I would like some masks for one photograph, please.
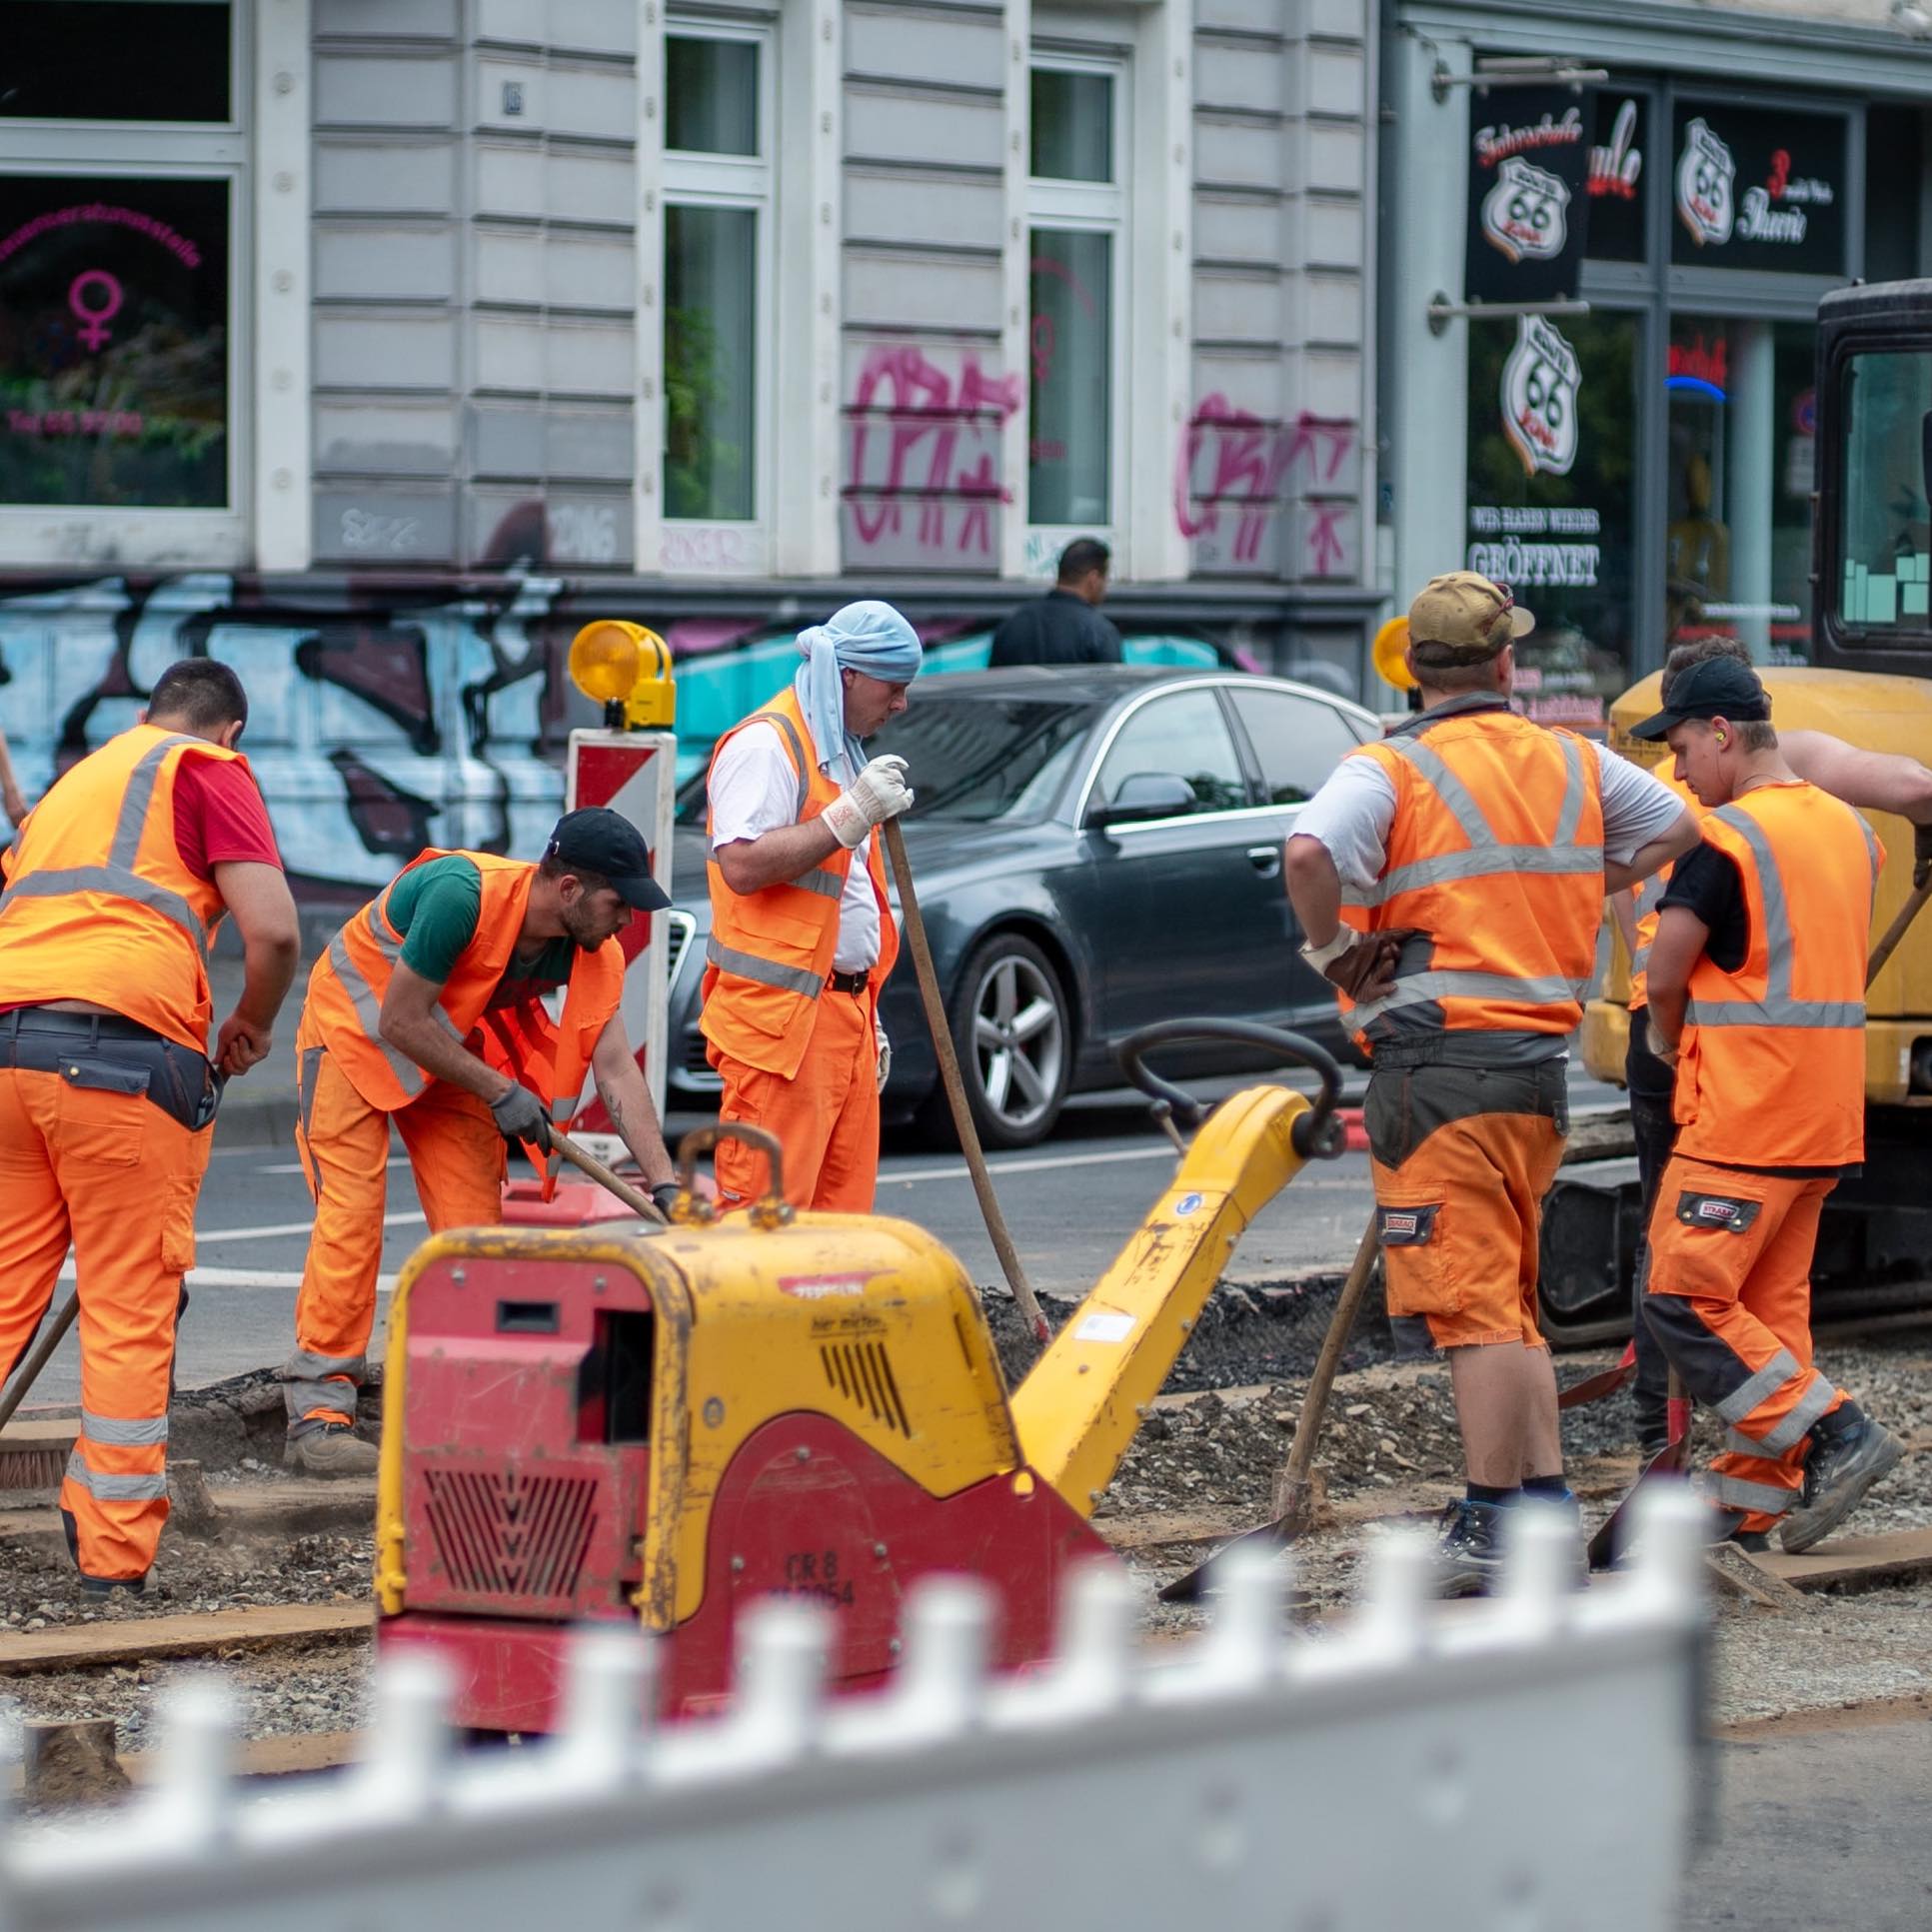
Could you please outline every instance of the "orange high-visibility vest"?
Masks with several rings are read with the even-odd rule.
[[[731,890],[713,856],[707,863],[713,921],[703,990],[702,1032],[721,1053],[790,1079],[801,1065],[836,951],[841,900],[852,866],[853,852],[837,845],[832,854],[798,878],[743,896]],[[798,777],[797,824],[819,816],[842,792],[809,752],[813,739],[794,691],[789,688],[718,741],[712,764],[737,732],[761,722],[775,727]],[[898,933],[890,911],[881,837],[874,835],[868,862],[881,916],[881,956],[868,976],[875,999],[898,955]]]
[[[1668,864],[1630,890],[1636,912],[1635,949],[1631,958],[1629,1010],[1635,1012],[1647,1007],[1647,965],[1650,948],[1656,933],[1661,903],[1674,868]],[[1701,823],[1706,811],[1686,786],[1678,782],[1667,768],[1659,768],[1652,774],[1678,797]]]
[[[623,952],[615,939],[575,957],[560,1023],[553,1024],[539,999],[487,1012],[520,936],[536,866],[486,854],[426,850],[398,878],[439,858],[460,857],[476,867],[483,885],[476,935],[455,965],[436,1001],[434,1013],[455,1040],[537,1094],[560,1127],[573,1117],[596,1041],[621,1001],[624,973]],[[405,942],[385,912],[392,886],[347,922],[314,966],[306,1007],[319,1023],[329,1050],[364,1101],[380,1111],[394,1111],[419,1096],[433,1077],[380,1036],[381,1006]],[[547,1170],[554,1175],[558,1157],[553,1153]]]
[[[1747,958],[1736,972],[1725,972],[1704,954],[1693,966],[1673,1102],[1678,1154],[1744,1166],[1839,1165],[1862,1159],[1865,1103],[1864,986],[1874,888],[1884,853],[1863,817],[1810,784],[1797,782],[1756,788],[1702,820],[1703,839],[1736,862],[1745,896],[1749,934]]]
[[[6,890],[0,896],[0,1002],[11,1004],[74,999],[97,1003],[198,1052],[206,1052],[212,1011],[206,960],[225,906],[215,886],[186,868],[175,842],[174,783],[184,757],[243,763],[240,755],[193,736],[142,724],[115,737],[65,773],[31,813],[5,862]]]
[[[1388,775],[1397,797],[1381,876],[1368,894],[1344,885],[1343,922],[1362,932],[1412,928],[1421,936],[1403,948],[1395,988],[1383,999],[1352,1008],[1352,1023],[1365,1046],[1410,1041],[1449,1030],[1566,1034],[1577,1026],[1594,966],[1603,891],[1603,826],[1599,767],[1588,746],[1574,735],[1533,724],[1510,711],[1504,699],[1455,699],[1348,757],[1372,759]]]

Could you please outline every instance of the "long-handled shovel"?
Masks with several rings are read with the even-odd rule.
[[[649,1195],[634,1187],[572,1139],[568,1134],[553,1126],[550,1130],[550,1142],[565,1159],[602,1185],[617,1198],[646,1220],[663,1224],[666,1218]]]
[[[1267,1543],[1282,1547],[1306,1533],[1313,1523],[1314,1503],[1311,1470],[1331,1388],[1379,1251],[1378,1216],[1373,1210],[1341,1289],[1303,1399],[1287,1459],[1277,1482],[1273,1501],[1276,1514],[1274,1519],[1219,1546],[1206,1561],[1164,1587],[1158,1594],[1165,1602],[1192,1602],[1198,1600],[1213,1564],[1227,1551],[1240,1546]]]
[[[1932,858],[1915,864],[1912,890],[1888,929],[1878,942],[1869,959],[1866,984],[1868,988],[1886,966],[1917,916],[1932,896]]]
[[[1028,1281],[996,1200],[965,1090],[952,1032],[919,904],[901,829],[896,820],[887,820],[882,828],[900,899],[906,935],[912,951],[925,1013],[932,1032],[952,1115],[987,1230],[1022,1317],[1035,1338],[1043,1344],[1051,1334]]]

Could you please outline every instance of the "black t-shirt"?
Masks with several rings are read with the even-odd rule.
[[[1122,642],[1115,627],[1077,595],[1056,589],[1007,616],[995,632],[989,655],[989,669],[1018,666],[1122,662]]]
[[[1693,914],[1710,932],[1703,952],[1720,970],[1733,973],[1741,968],[1749,950],[1750,936],[1745,895],[1736,863],[1729,855],[1705,841],[1676,863],[1659,911],[1677,906]]]

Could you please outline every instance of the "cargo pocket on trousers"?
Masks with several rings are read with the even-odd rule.
[[[1412,1204],[1377,1204],[1377,1230],[1383,1256],[1386,1306],[1391,1315],[1444,1315],[1460,1311],[1461,1293],[1444,1227],[1445,1203],[1438,1201]]]
[[[176,1179],[169,1183],[161,1220],[160,1239],[160,1265],[165,1275],[183,1275],[194,1266],[196,1258],[195,1218],[199,1187],[198,1178],[190,1180]]]
[[[1721,1192],[1687,1188],[1679,1190],[1666,1227],[1655,1222],[1648,1291],[1708,1300],[1735,1301],[1767,1234],[1758,1224],[1765,1204],[1762,1199],[1727,1189]]]
[[[140,1162],[151,1108],[146,1096],[149,1077],[147,1068],[76,1057],[63,1060],[57,1069],[64,1086],[57,1103],[59,1164],[125,1168]]]

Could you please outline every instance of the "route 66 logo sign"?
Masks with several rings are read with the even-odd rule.
[[[1514,155],[1501,161],[1496,179],[1481,206],[1481,227],[1485,238],[1513,264],[1525,259],[1545,261],[1560,257],[1566,245],[1569,187],[1560,178]]]
[[[1559,476],[1569,473],[1578,451],[1577,399],[1581,373],[1575,350],[1545,317],[1529,316],[1519,319],[1518,338],[1502,370],[1501,404],[1504,433],[1531,477],[1540,471]]]
[[[1697,246],[1725,246],[1732,238],[1735,209],[1735,163],[1728,145],[1697,117],[1685,126],[1685,143],[1676,173],[1676,201],[1678,216]]]

